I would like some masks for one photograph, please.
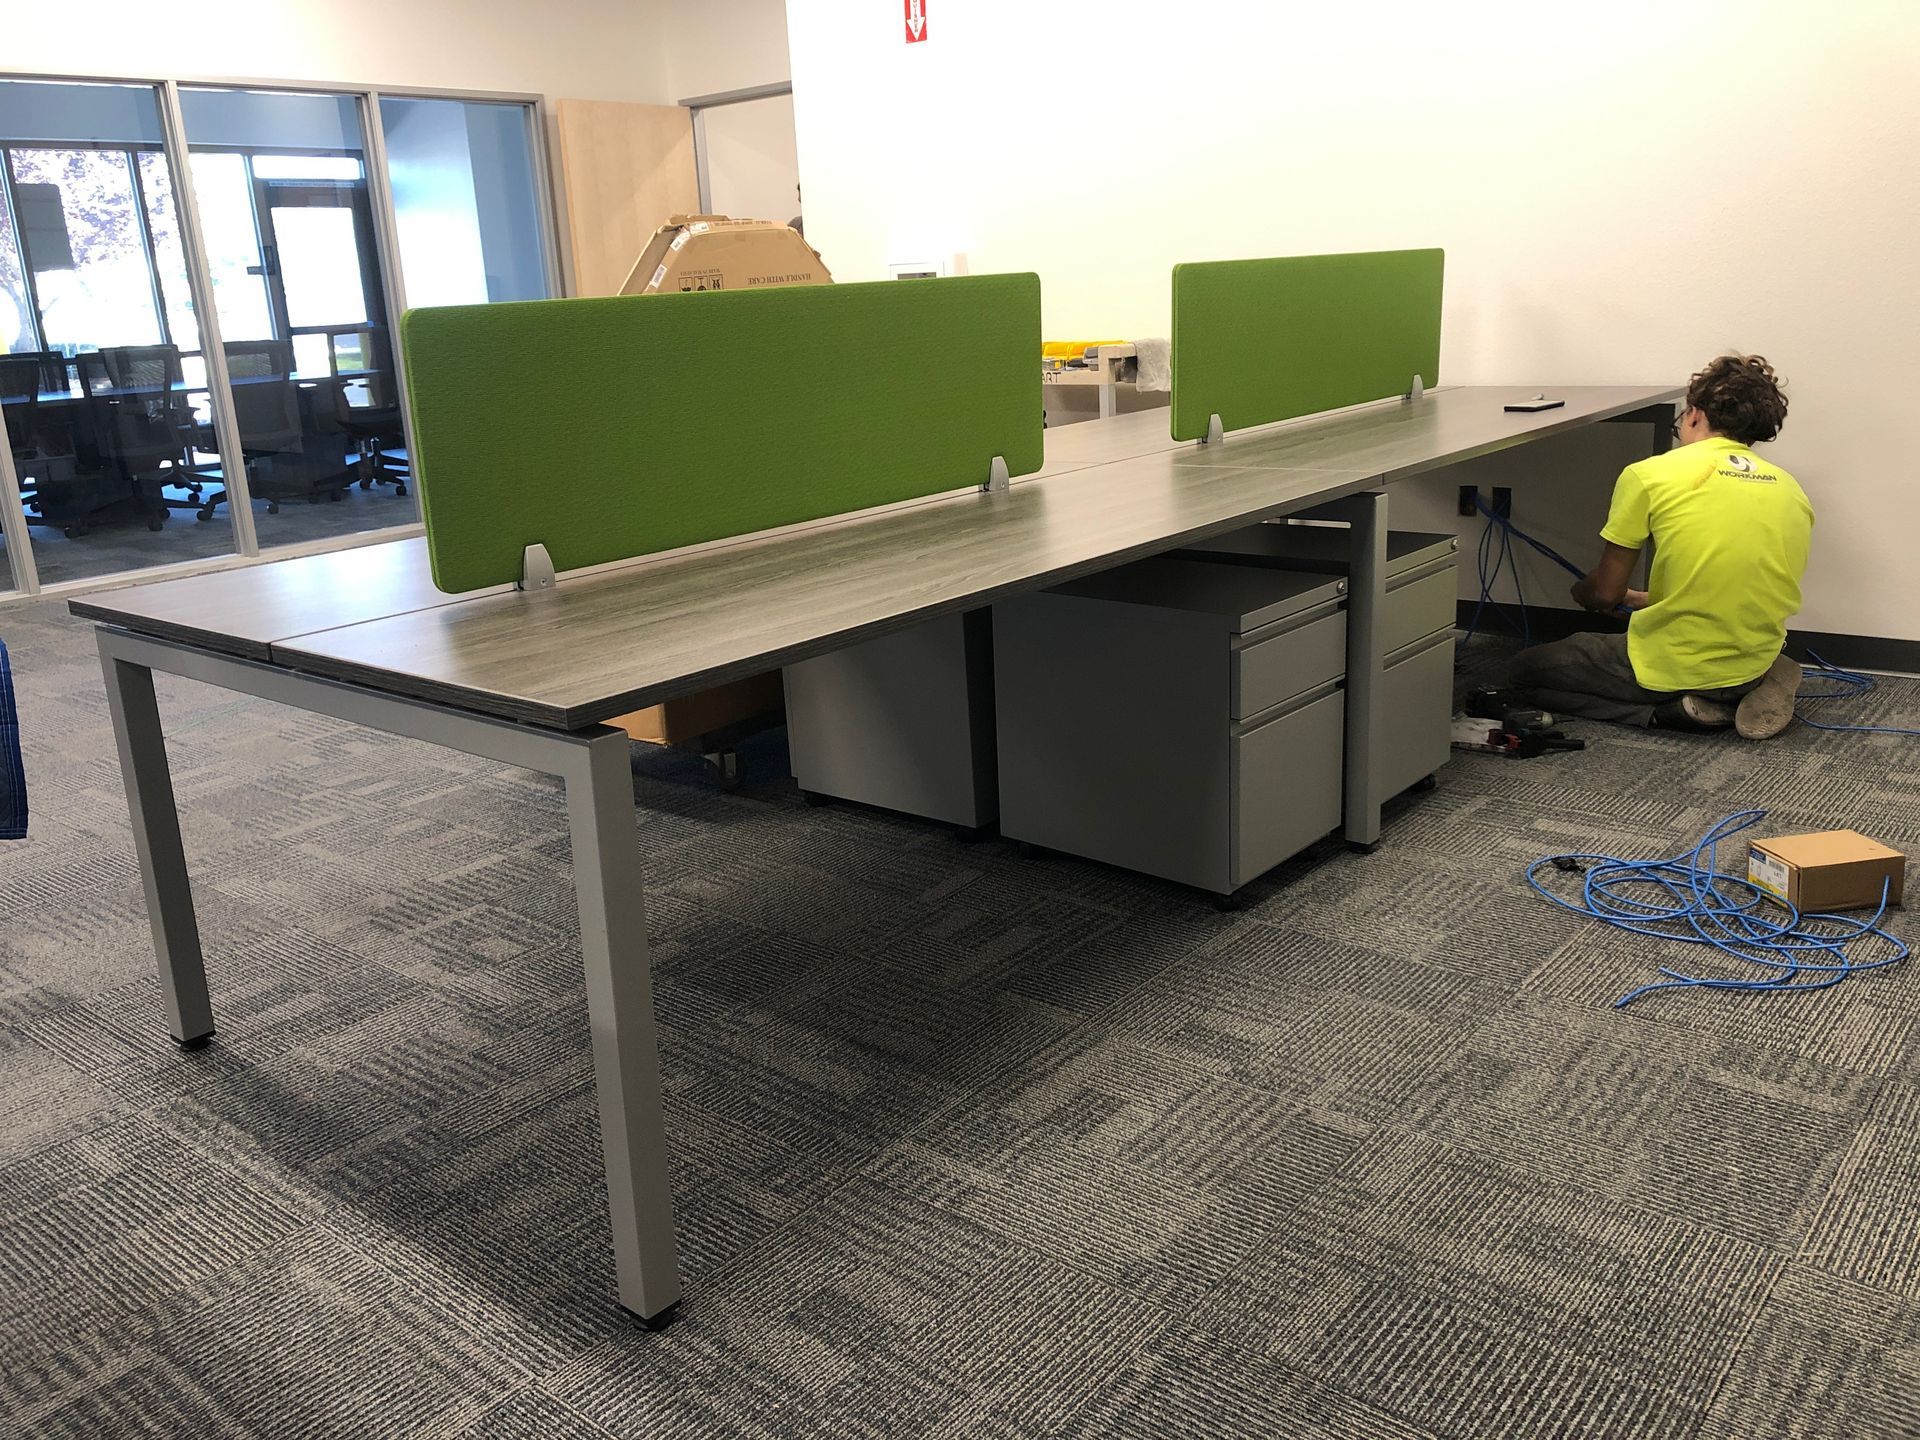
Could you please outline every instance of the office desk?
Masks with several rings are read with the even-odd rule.
[[[1233,435],[1211,447],[1176,446],[1126,417],[1051,454],[1049,470],[996,494],[965,492],[570,575],[549,591],[498,590],[451,597],[432,589],[420,540],[111,591],[70,602],[73,612],[95,622],[172,1036],[186,1046],[203,1043],[215,1029],[152,677],[156,669],[561,777],[565,783],[620,1304],[649,1322],[663,1317],[680,1295],[649,972],[641,856],[635,843],[628,736],[596,722],[663,699],[1157,553],[1260,520],[1336,503],[1353,519],[1352,628],[1374,625],[1384,573],[1385,483],[1401,476],[1599,421],[1646,421],[1663,437],[1677,389],[1615,387],[1567,390],[1562,410],[1508,415],[1499,407],[1522,390],[1458,389]],[[1349,838],[1377,835],[1378,809],[1349,815]],[[1368,710],[1374,694],[1365,674],[1349,684],[1349,709]],[[1369,629],[1350,654],[1378,646]]]

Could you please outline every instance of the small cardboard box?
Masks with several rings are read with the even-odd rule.
[[[1753,841],[1749,849],[1748,879],[1805,913],[1879,907],[1884,890],[1891,906],[1902,902],[1905,858],[1901,853],[1851,830],[1836,830]]]
[[[831,277],[823,261],[796,230],[770,221],[713,215],[674,215],[654,235],[636,261],[621,289],[623,295],[740,290],[760,287],[831,283]]]

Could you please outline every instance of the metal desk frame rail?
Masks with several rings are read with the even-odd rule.
[[[346,684],[100,626],[97,639],[132,822],[170,1033],[183,1048],[203,1047],[215,1031],[194,906],[153,682],[157,670],[562,779],[567,802],[619,1303],[652,1328],[664,1323],[680,1294],[639,848],[634,837],[630,738],[624,730],[601,725],[574,732],[546,730],[415,700],[377,694]]]

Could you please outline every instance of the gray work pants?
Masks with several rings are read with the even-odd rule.
[[[1638,682],[1628,652],[1626,634],[1585,633],[1523,650],[1511,664],[1512,684],[1528,692],[1537,705],[1553,713],[1642,727],[1652,725],[1656,708],[1679,699],[1683,693],[1694,693],[1732,705],[1756,687],[1764,676],[1737,686],[1693,692],[1664,692],[1647,689]]]

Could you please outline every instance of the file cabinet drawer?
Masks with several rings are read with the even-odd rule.
[[[1384,593],[1380,619],[1381,649],[1389,655],[1437,631],[1453,629],[1457,614],[1457,567],[1449,563],[1424,576],[1393,585]]]
[[[1295,854],[1341,825],[1342,812],[1342,765],[1346,693],[1337,689],[1230,740],[1233,811],[1230,870],[1232,886],[1238,887]]]
[[[1245,720],[1288,699],[1344,675],[1346,666],[1347,620],[1345,609],[1339,609],[1262,639],[1256,631],[1235,649],[1231,670],[1231,719]]]

